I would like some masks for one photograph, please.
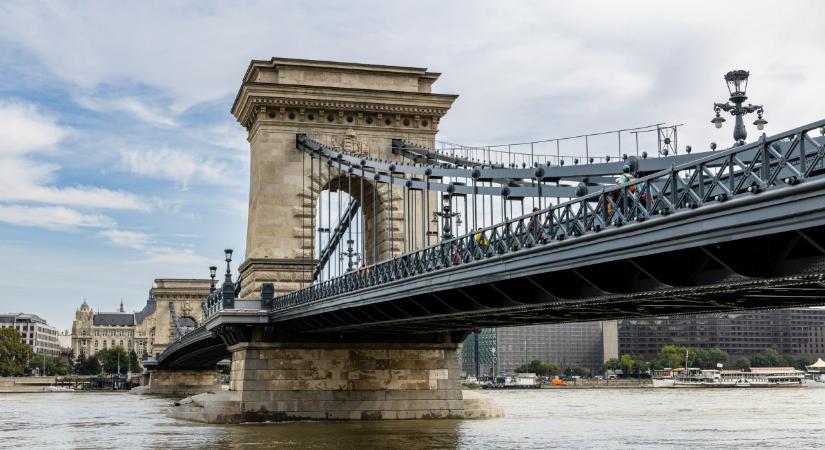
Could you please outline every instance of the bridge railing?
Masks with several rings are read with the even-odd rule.
[[[706,204],[724,202],[732,198],[790,186],[825,173],[825,146],[808,136],[808,131],[825,130],[825,119],[772,137],[762,136],[757,142],[733,148],[619,185],[604,187],[600,191],[509,220],[357,270],[274,299],[272,310],[280,310],[391,282],[540,246],[634,222],[640,222],[684,210],[699,208]]]

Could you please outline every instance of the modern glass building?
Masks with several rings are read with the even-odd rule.
[[[517,367],[535,360],[553,363],[561,369],[569,367],[586,367],[595,373],[600,371],[605,360],[616,356],[617,343],[616,321],[537,325],[491,329],[484,329],[478,334],[479,346],[479,369],[482,376],[496,373],[501,374],[513,374]],[[471,334],[464,342],[461,354],[462,371],[468,375],[475,375],[475,335]]]
[[[781,353],[803,356],[825,356],[825,309],[809,308],[786,309],[699,315],[618,320],[619,354],[652,355],[658,353],[663,345],[674,344],[702,348],[719,348],[734,356],[752,355],[772,346]]]

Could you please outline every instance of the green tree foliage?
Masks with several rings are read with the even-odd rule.
[[[24,374],[26,363],[31,353],[31,346],[21,343],[21,337],[18,331],[12,328],[2,328],[0,331],[0,376],[20,376]]]
[[[686,348],[670,344],[662,347],[662,348],[657,356],[654,360],[654,366],[657,368],[663,368],[667,367],[671,368],[682,367],[685,363],[685,349]]]
[[[128,367],[132,373],[139,373],[142,367],[140,361],[136,352],[133,350],[129,352],[129,357],[130,363]]]
[[[621,364],[618,358],[611,358],[604,363],[603,368],[602,368],[604,373],[608,370],[617,370],[621,369]]]
[[[534,373],[539,376],[552,376],[560,374],[559,368],[555,365],[551,363],[545,363],[539,360],[534,360],[529,363],[530,364],[518,366],[515,370],[518,373]]]
[[[689,352],[691,363],[694,367],[711,368],[716,368],[718,364],[726,365],[728,361],[728,354],[725,352],[717,348],[707,349],[698,349],[690,348]]]
[[[687,363],[689,367],[705,369],[715,369],[720,362],[727,368],[738,369],[748,369],[752,367],[795,367],[803,371],[806,365],[813,364],[813,360],[803,357],[796,357],[780,354],[775,348],[768,348],[750,357],[741,357],[732,362],[727,353],[717,348],[705,349],[668,344],[662,347],[658,355],[651,359],[645,359],[627,354],[623,354],[619,359],[614,358],[606,361],[603,367],[603,371],[621,369],[626,376],[634,376],[640,373],[646,372],[648,368],[660,369],[685,367],[685,356],[687,351]]]
[[[750,369],[751,365],[751,361],[750,358],[746,357],[741,357],[737,359],[732,363],[732,368],[735,369]]]
[[[801,357],[796,360],[795,365],[793,366],[800,370],[806,370],[805,366],[811,365],[815,363],[813,359],[805,357]]]
[[[637,361],[631,355],[627,354],[623,354],[619,359],[620,370],[621,369],[625,375],[630,375],[636,373]]]
[[[69,368],[63,359],[50,356],[37,353],[39,354],[32,354],[29,359],[28,365],[28,369],[33,372],[36,370],[41,375],[53,376],[56,375],[65,375],[69,372]],[[43,371],[45,367],[45,373]]]
[[[568,367],[564,369],[564,374],[568,376],[590,377],[591,371],[589,368],[579,367]]]
[[[100,361],[94,356],[87,357],[82,353],[77,359],[74,366],[75,370],[75,373],[82,375],[95,375],[99,373],[101,369]]]
[[[716,368],[718,363],[727,365],[729,358],[727,353],[717,348],[707,349],[679,346],[670,344],[662,347],[661,351],[652,361],[652,367],[658,369],[683,367],[685,364],[685,357],[687,351],[687,363],[690,367],[707,368]]]
[[[114,346],[114,347],[97,352],[96,356],[104,372],[108,374],[113,374],[118,373],[125,374],[127,370],[128,358],[126,350],[120,346]]]
[[[797,362],[794,358],[780,354],[775,348],[767,348],[762,351],[751,356],[751,363],[752,367],[775,367],[794,366]]]

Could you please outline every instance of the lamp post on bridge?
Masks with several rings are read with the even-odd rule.
[[[355,268],[361,261],[359,253],[355,251],[353,247],[354,241],[353,239],[349,239],[346,241],[347,245],[347,249],[345,253],[341,257],[342,261],[346,256],[347,260],[347,272],[351,272],[355,270]]]
[[[721,116],[721,111],[730,112],[735,118],[735,123],[733,131],[733,135],[736,145],[742,145],[747,136],[747,132],[744,124],[743,117],[747,114],[757,112],[757,119],[752,123],[761,131],[768,122],[763,118],[763,105],[743,104],[746,99],[747,101],[746,90],[749,76],[749,72],[744,70],[734,70],[729,72],[724,76],[730,95],[729,101],[724,103],[714,103],[714,110],[716,115],[711,121],[716,128],[721,128],[726,119]]]
[[[443,219],[442,234],[442,242],[453,238],[452,229],[452,218],[457,217],[456,224],[459,227],[462,223],[460,213],[454,212],[452,210],[451,200],[452,192],[455,188],[452,184],[448,188],[449,193],[442,196],[442,211],[433,211],[433,223],[437,225],[439,217]]]
[[[223,308],[234,308],[235,292],[235,288],[232,279],[230,267],[233,251],[232,249],[225,249],[226,270],[224,283],[222,285],[221,292],[223,300]]]
[[[214,292],[216,287],[215,282],[217,267],[213,265],[209,267],[211,281],[210,286],[210,293]]]

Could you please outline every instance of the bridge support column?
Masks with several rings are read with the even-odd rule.
[[[303,419],[389,419],[464,418],[464,406],[459,376],[457,352],[460,344],[348,344],[242,343],[230,347],[232,358],[232,374],[231,389],[240,393],[240,421],[298,420]]]
[[[175,396],[181,398],[207,392],[214,392],[221,391],[220,377],[217,369],[205,370],[164,370],[154,369],[149,372],[148,390],[144,391],[148,394]]]

